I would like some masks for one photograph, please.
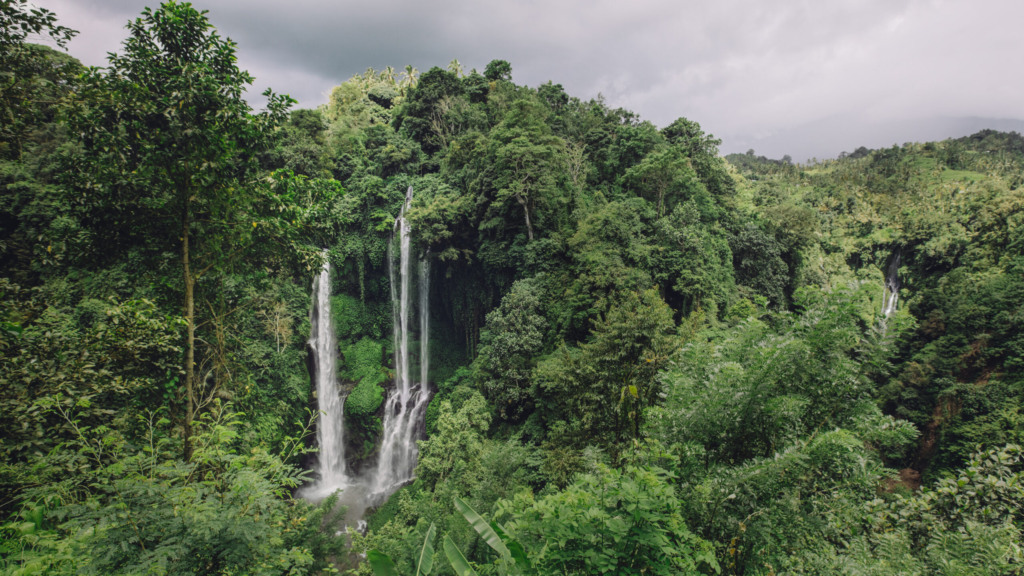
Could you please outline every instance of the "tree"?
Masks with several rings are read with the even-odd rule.
[[[73,427],[59,415],[60,411],[75,411],[81,426],[116,425],[124,416],[159,401],[164,382],[178,376],[177,359],[181,357],[181,322],[179,318],[167,318],[150,302],[140,300],[117,303],[106,303],[96,300],[83,304],[91,313],[68,314],[45,306],[44,301],[0,279],[0,292],[4,297],[3,313],[5,337],[0,337],[0,450],[6,464],[28,460],[35,454],[45,453],[73,435]],[[0,501],[9,504],[17,500],[9,494],[10,483],[0,488]]]
[[[452,138],[464,128],[465,102],[464,88],[456,74],[434,66],[419,78],[414,87],[409,92],[402,108],[395,119],[395,126],[422,146],[424,152],[432,154],[446,148]]]
[[[71,81],[75,66],[70,58],[64,57],[49,49],[26,42],[30,35],[47,35],[62,49],[78,32],[56,24],[56,15],[48,10],[34,7],[26,0],[6,0],[0,3],[0,92],[0,154],[14,153],[21,155],[20,137],[28,124],[40,111],[49,106],[40,106],[53,97],[49,86]],[[7,145],[12,150],[4,150]]]
[[[417,480],[433,488],[451,478],[457,479],[453,486],[473,486],[478,483],[483,472],[480,464],[480,460],[485,450],[484,437],[490,426],[491,418],[484,397],[474,391],[457,411],[447,399],[442,402],[435,433],[428,439],[420,443],[419,462],[416,471]]]
[[[283,120],[292,99],[269,92],[266,111],[254,116],[242,95],[253,77],[236,66],[235,43],[216,34],[203,12],[172,0],[155,10],[148,8],[128,26],[130,35],[123,45],[123,54],[111,54],[106,72],[95,67],[86,74],[80,103],[71,118],[72,132],[80,134],[87,153],[83,157],[83,187],[100,192],[93,201],[107,223],[133,237],[150,237],[159,233],[177,239],[182,281],[181,302],[186,323],[184,436],[186,457],[191,454],[190,438],[193,419],[199,409],[200,381],[196,373],[196,285],[208,272],[215,271],[252,239],[254,223],[248,210],[256,201],[252,190],[257,152],[269,146],[273,129]]]
[[[735,193],[735,184],[725,168],[725,164],[718,154],[718,147],[722,141],[709,134],[705,134],[698,123],[684,118],[679,118],[662,130],[662,135],[673,145],[679,147],[690,160],[691,165],[712,195],[720,199],[731,196]]]
[[[571,252],[572,266],[567,269],[567,275],[557,285],[559,300],[554,316],[561,332],[569,340],[583,340],[594,321],[611,307],[611,301],[616,293],[639,290],[654,285],[649,271],[652,247],[644,234],[644,220],[653,219],[653,208],[645,200],[634,198],[629,200],[609,202],[595,207],[582,215],[575,232],[566,242]]]
[[[786,303],[785,290],[789,283],[789,268],[782,257],[782,247],[776,239],[754,223],[747,223],[743,229],[729,240],[733,256],[737,282],[768,298],[773,307],[784,308]]]
[[[463,78],[465,75],[465,71],[462,64],[457,59],[453,59],[448,65],[448,71],[454,74],[460,78]]]
[[[510,81],[512,69],[510,63],[504,60],[492,60],[485,68],[484,75],[488,80],[495,81],[501,80]]]
[[[535,219],[531,217],[538,204],[544,203],[557,192],[559,182],[556,174],[562,163],[561,158],[564,154],[564,142],[550,133],[550,129],[543,121],[543,110],[536,102],[529,100],[517,100],[503,121],[492,132],[492,139],[497,145],[494,155],[495,185],[497,189],[496,200],[499,205],[509,198],[514,199],[522,208],[529,242],[533,240]]]
[[[655,222],[656,246],[652,252],[653,276],[672,298],[666,297],[670,304],[675,304],[674,300],[681,300],[676,307],[685,315],[700,309],[714,315],[725,308],[735,290],[735,281],[733,275],[733,258],[726,238],[721,230],[702,219],[696,202],[689,201],[677,205],[671,213]]]
[[[303,471],[285,461],[290,454],[304,451],[301,438],[289,438],[282,455],[260,447],[239,451],[235,449],[245,428],[240,414],[225,406],[207,412],[196,422],[194,458],[187,464],[174,459],[176,444],[167,439],[167,421],[156,414],[136,415],[143,429],[145,450],[124,438],[118,430],[102,425],[94,428],[78,422],[76,411],[61,411],[76,435],[48,453],[48,467],[61,467],[55,462],[76,462],[68,488],[64,498],[53,497],[54,485],[28,490],[29,520],[14,531],[11,524],[0,525],[5,551],[0,565],[7,574],[319,574],[327,568],[328,558],[344,554],[345,539],[334,537],[344,517],[344,506],[335,512],[337,497],[330,497],[315,509],[303,501],[289,501],[286,496],[306,479]]]
[[[866,287],[857,292],[838,290],[831,292],[808,288],[799,290],[795,298],[801,314],[776,317],[776,327],[750,318],[711,341],[701,337],[692,339],[677,355],[675,364],[658,376],[666,390],[665,411],[655,418],[658,439],[667,442],[683,439],[702,445],[709,461],[736,463],[754,457],[769,457],[795,439],[808,436],[819,430],[851,425],[864,412],[861,403],[870,401],[872,379],[886,366],[891,340],[870,341],[870,329],[864,329],[861,318],[869,304]]]
[[[663,387],[657,375],[668,363],[669,356],[675,351],[677,343],[671,309],[662,301],[656,289],[620,293],[613,296],[608,313],[593,327],[590,340],[577,348],[563,348],[540,362],[533,374],[538,406],[549,423],[556,441],[579,447],[594,445],[618,450],[626,441],[640,438],[648,410],[663,401]]]
[[[407,93],[409,89],[415,88],[418,84],[420,74],[418,70],[410,64],[405,67],[401,81],[399,83],[400,90],[403,97]]]
[[[650,153],[638,164],[630,168],[624,176],[624,183],[641,195],[656,202],[658,216],[660,217],[671,211],[675,204],[688,200],[693,200],[703,208],[702,212],[707,213],[710,202],[707,191],[689,164],[688,159],[683,156],[679,148],[671,147],[663,150]]]
[[[543,347],[543,332],[547,323],[539,313],[540,304],[538,283],[533,280],[521,280],[516,282],[502,300],[501,305],[486,316],[486,329],[481,335],[481,344],[475,364],[479,372],[483,390],[503,419],[515,421],[530,410],[529,384],[533,363],[532,359]]]

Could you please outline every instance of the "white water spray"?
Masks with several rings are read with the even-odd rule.
[[[418,272],[415,282],[419,293],[417,310],[412,309],[413,276],[411,250],[411,228],[404,215],[411,204],[413,189],[409,186],[404,204],[394,225],[394,231],[388,250],[388,259],[393,315],[393,339],[395,358],[395,386],[388,398],[385,407],[381,445],[376,472],[372,482],[372,493],[385,497],[412,478],[418,453],[416,442],[422,428],[423,417],[429,398],[427,383],[429,368],[428,342],[429,326],[429,262],[424,258],[419,261]],[[419,374],[411,373],[411,354],[413,314],[419,313]]]
[[[317,481],[303,490],[304,496],[318,499],[348,485],[349,479],[346,474],[344,447],[343,399],[340,395],[336,372],[336,342],[331,316],[330,264],[326,260],[313,285],[314,302],[311,312],[312,329],[309,344],[314,356],[314,367],[317,398],[320,414],[317,426],[317,436],[319,447],[317,467]]]
[[[318,481],[300,490],[300,496],[317,501],[340,489],[344,489],[339,503],[348,506],[346,518],[349,525],[358,525],[367,506],[378,504],[402,485],[412,479],[418,455],[416,441],[422,436],[424,416],[429,399],[429,262],[425,256],[419,260],[414,271],[410,225],[406,218],[413,191],[410,186],[401,211],[395,221],[393,234],[388,246],[388,267],[393,315],[394,385],[385,403],[382,435],[376,470],[352,478],[346,474],[343,432],[343,399],[339,394],[335,365],[337,349],[330,317],[330,269],[327,263],[314,283],[314,306],[311,312],[312,334],[309,342],[314,355],[316,388],[321,414],[317,428],[320,449],[317,468]],[[418,366],[412,361],[418,337]]]

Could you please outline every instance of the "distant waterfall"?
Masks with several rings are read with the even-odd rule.
[[[883,298],[882,311],[883,321],[895,313],[898,304],[899,292],[901,286],[898,273],[901,262],[901,250],[897,250],[891,257],[885,278],[883,288]]]
[[[428,379],[429,369],[429,287],[430,267],[426,255],[417,259],[412,254],[411,229],[406,217],[414,193],[410,186],[398,217],[388,247],[388,269],[393,315],[394,385],[384,406],[383,429],[376,469],[353,477],[347,474],[344,454],[343,421],[344,398],[340,397],[336,371],[337,345],[331,320],[330,297],[330,266],[326,263],[313,284],[314,299],[311,314],[312,333],[309,341],[314,363],[314,376],[321,415],[317,427],[319,447],[316,482],[303,488],[298,494],[315,502],[340,489],[344,489],[339,503],[347,507],[346,521],[352,526],[358,525],[367,507],[379,503],[403,484],[412,479],[418,455],[416,442],[422,434],[425,412],[429,399]]]
[[[418,452],[416,444],[429,398],[427,383],[429,368],[428,342],[429,328],[428,302],[429,298],[429,264],[425,257],[419,260],[414,280],[411,250],[411,228],[405,216],[412,200],[413,189],[409,186],[405,202],[395,223],[392,237],[388,247],[388,263],[393,315],[394,373],[394,388],[388,397],[384,412],[383,431],[377,469],[372,487],[374,493],[387,495],[412,478]],[[413,342],[412,327],[416,325],[413,317],[418,313],[419,362],[418,373],[412,373],[411,350]],[[417,309],[414,310],[413,283],[418,290]]]
[[[346,474],[344,447],[343,401],[339,392],[336,371],[336,341],[332,324],[330,298],[331,294],[330,265],[326,260],[320,273],[314,281],[313,288],[314,301],[311,313],[311,336],[309,341],[314,357],[316,391],[320,414],[317,430],[319,449],[317,469],[318,479],[309,489],[310,494],[325,495],[346,486],[349,480]]]

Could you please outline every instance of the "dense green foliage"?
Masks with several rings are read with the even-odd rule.
[[[235,65],[235,47],[189,4],[168,2],[128,24],[129,38],[105,69],[84,69],[61,52],[27,44],[28,34],[46,34],[61,46],[75,33],[18,0],[0,3],[0,296],[0,570],[16,574],[314,574],[338,571],[414,574],[1019,574],[1022,568],[1024,385],[1024,137],[987,131],[959,140],[866,150],[805,167],[748,154],[719,157],[717,140],[685,117],[661,129],[625,110],[569,96],[560,85],[517,86],[507,60],[467,73],[457,61],[425,71],[370,70],[337,86],[324,107],[288,113],[289,99],[267,92],[266,110],[254,114],[242,95],[252,79]],[[414,250],[431,261],[430,401],[415,479],[370,514],[367,533],[340,537],[334,498],[315,507],[291,495],[305,481],[316,411],[306,367],[310,279],[327,257],[334,270],[331,302],[350,471],[373,465],[394,366],[387,250],[393,223],[411,185]],[[885,282],[900,283],[898,310],[884,314]]]
[[[307,476],[299,466],[309,428],[303,337],[308,331],[308,262],[321,233],[308,222],[331,205],[337,189],[297,182],[288,187],[266,177],[253,154],[272,140],[285,113],[286,99],[272,97],[267,113],[253,114],[241,96],[251,78],[235,66],[234,45],[215,34],[203,14],[186,4],[168,3],[130,23],[128,40],[106,69],[85,70],[60,53],[24,44],[24,32],[49,34],[63,43],[72,32],[57,25],[51,14],[15,1],[2,5],[4,114],[14,114],[18,123],[4,123],[2,167],[3,196],[0,253],[3,269],[0,338],[0,425],[3,459],[0,469],[2,571],[19,574],[212,573],[323,573],[345,544],[333,536],[338,519],[327,504],[317,510],[289,495]],[[39,99],[19,97],[26,89]]]
[[[664,471],[654,467],[639,468],[628,465],[622,472],[601,467],[595,474],[583,474],[563,490],[536,500],[529,494],[507,503],[507,512],[512,518],[507,529],[525,543],[525,547],[535,551],[531,561],[540,573],[623,574],[698,574],[705,570],[718,569],[710,545],[690,533],[681,514],[681,505]]]

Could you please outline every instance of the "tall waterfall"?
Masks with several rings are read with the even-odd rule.
[[[429,369],[429,263],[425,255],[416,261],[412,254],[411,229],[406,217],[413,191],[410,186],[401,211],[395,221],[393,234],[388,246],[388,265],[393,315],[394,385],[384,406],[383,431],[376,469],[350,477],[346,472],[343,431],[343,399],[339,393],[336,372],[337,345],[331,320],[330,299],[330,266],[326,263],[313,284],[314,300],[311,316],[312,331],[310,342],[314,364],[314,376],[321,415],[317,427],[319,446],[316,482],[302,489],[299,495],[311,500],[320,500],[339,489],[344,489],[338,503],[347,506],[346,521],[351,526],[358,526],[367,507],[381,501],[412,478],[418,454],[416,442],[422,433],[425,412],[429,399],[428,379]]]
[[[888,318],[896,311],[899,295],[899,291],[901,286],[898,273],[901,262],[901,250],[897,250],[892,256],[887,271],[883,288],[883,299],[882,312],[883,320]]]
[[[313,289],[314,301],[311,313],[311,335],[309,343],[314,356],[315,381],[319,408],[321,413],[317,427],[319,450],[317,468],[318,480],[308,490],[311,495],[326,495],[350,483],[346,473],[344,449],[343,399],[340,397],[336,373],[336,342],[331,316],[330,296],[331,290],[329,262],[325,261],[320,273],[314,281]]]
[[[415,280],[411,251],[411,228],[405,216],[412,200],[413,189],[409,186],[404,204],[394,224],[394,230],[388,249],[388,260],[393,316],[393,329],[395,385],[387,400],[385,407],[382,438],[376,473],[372,481],[372,492],[379,494],[389,494],[412,478],[418,452],[416,444],[429,398],[427,383],[429,368],[428,344],[429,324],[429,264],[425,257],[419,260]],[[412,372],[411,351],[413,343],[414,314],[418,314],[419,364],[417,373]],[[418,290],[417,309],[414,310],[413,283]]]

